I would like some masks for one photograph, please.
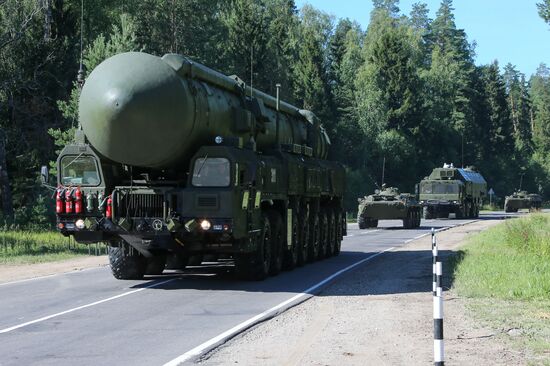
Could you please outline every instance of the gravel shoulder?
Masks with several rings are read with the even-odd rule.
[[[198,361],[202,365],[372,365],[425,365],[433,362],[433,346],[431,238],[427,236],[391,252],[386,253],[336,281],[316,296],[278,316],[261,324],[234,338]],[[488,364],[495,365],[527,365],[526,356],[510,349],[496,335],[497,331],[481,326],[468,315],[465,299],[458,298],[450,289],[449,275],[445,273],[446,282],[444,310],[445,360],[454,365]],[[458,250],[468,235],[477,233],[503,221],[500,220],[483,220],[442,232],[437,235],[441,255],[446,258]]]
[[[11,282],[69,272],[81,270],[89,268],[104,266],[108,265],[108,260],[107,256],[85,256],[61,261],[32,264],[20,264],[14,265],[4,264],[0,265],[0,283]]]

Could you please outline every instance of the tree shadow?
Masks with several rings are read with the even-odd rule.
[[[432,248],[425,250],[411,250],[389,251],[381,254],[377,252],[342,252],[340,256],[319,261],[269,278],[263,281],[244,281],[237,278],[232,261],[213,262],[186,269],[180,272],[168,272],[160,276],[148,276],[144,282],[133,286],[133,288],[147,287],[158,290],[170,290],[229,291],[268,293],[302,293],[306,292],[320,296],[357,296],[391,294],[416,293],[421,292],[432,293]],[[457,264],[456,260],[447,260],[456,253],[444,250],[438,253],[444,263],[444,288],[450,288],[454,279],[452,274]],[[326,282],[346,284],[338,287],[338,291],[325,292],[326,286],[314,287],[335,273],[363,260],[363,262],[334,279]],[[172,278],[172,281],[153,287],[149,286]]]

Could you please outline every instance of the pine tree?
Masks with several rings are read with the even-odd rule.
[[[330,91],[328,83],[328,77],[326,57],[329,38],[332,27],[331,18],[327,15],[307,5],[302,8],[301,19],[301,24],[299,32],[301,42],[298,50],[297,59],[294,65],[294,92],[295,98],[300,106],[306,109],[313,111],[321,120],[324,125],[331,131],[334,127],[334,123],[331,108],[332,102],[330,96]]]

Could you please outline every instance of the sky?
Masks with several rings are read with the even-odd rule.
[[[453,2],[456,27],[466,30],[470,43],[476,41],[476,64],[481,65],[490,63],[497,59],[502,69],[507,63],[511,63],[528,77],[535,73],[541,62],[550,65],[550,26],[538,16],[536,3],[543,0],[457,0]],[[366,30],[372,8],[372,2],[368,0],[296,0],[296,6],[300,8],[307,3],[338,18],[347,18],[357,21]],[[430,10],[430,18],[435,18],[435,14],[440,4],[440,0],[401,0],[399,6],[403,14],[409,15],[413,3],[420,2],[425,2]]]

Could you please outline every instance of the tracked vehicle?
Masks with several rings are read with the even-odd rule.
[[[345,233],[345,216],[342,204],[345,182],[344,168],[338,163],[327,160],[330,141],[319,119],[310,111],[300,109],[255,89],[248,87],[237,77],[228,77],[180,55],[168,54],[161,58],[144,53],[130,52],[109,58],[92,71],[84,84],[79,101],[79,128],[74,142],[63,149],[57,159],[58,185],[56,196],[57,226],[60,232],[82,243],[103,241],[109,244],[109,257],[113,274],[117,279],[139,279],[145,275],[162,273],[168,258],[172,267],[184,268],[190,257],[200,258],[204,255],[233,257],[238,275],[250,279],[262,279],[279,271],[339,253],[342,238]]]
[[[399,193],[399,189],[392,187],[386,188],[384,185],[382,191],[377,190],[374,194],[357,199],[359,203],[357,217],[359,229],[364,229],[378,226],[378,220],[385,219],[398,219],[403,220],[403,228],[416,228],[420,226],[421,218],[421,207],[414,195],[406,193]]]

